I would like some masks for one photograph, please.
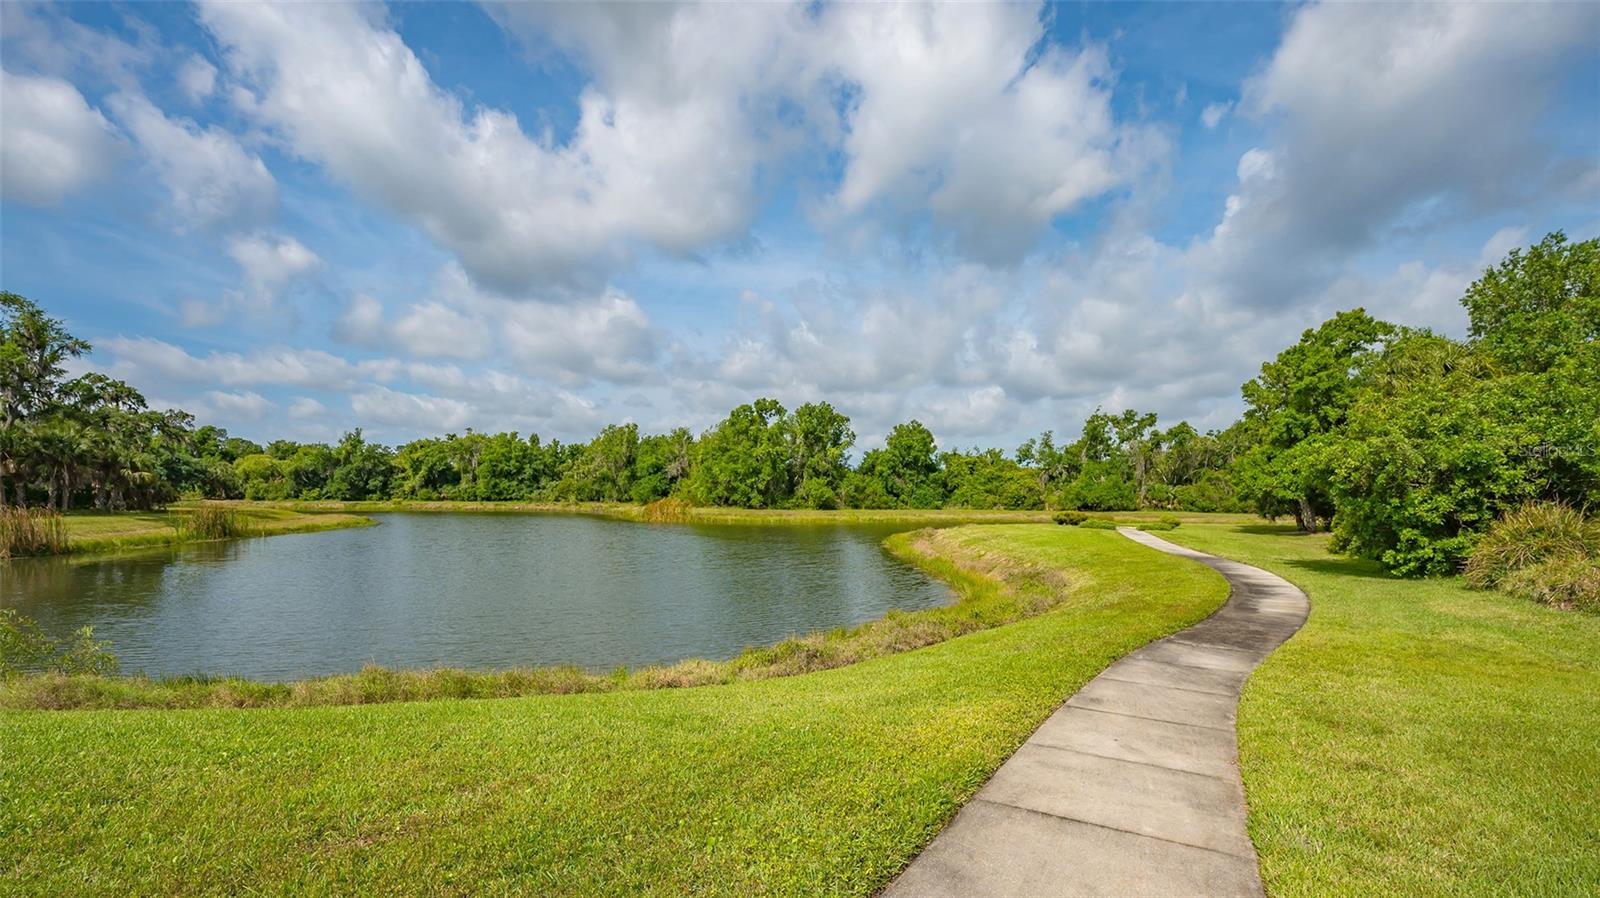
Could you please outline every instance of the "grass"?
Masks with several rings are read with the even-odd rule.
[[[60,554],[67,549],[66,532],[59,514],[46,509],[0,506],[0,560],[15,556]]]
[[[62,516],[66,539],[66,551],[73,553],[107,553],[216,538],[220,527],[232,528],[224,535],[245,536],[264,536],[318,531],[372,525],[371,519],[348,513],[324,513],[275,507],[254,503],[199,503],[195,505],[180,505],[164,511],[99,513],[95,512],[73,512]],[[197,514],[206,519],[198,529],[191,525]]]
[[[1204,617],[1222,601],[1226,585],[1210,569],[1145,549],[1114,534],[1050,526],[1015,525],[949,530],[950,548],[1004,570],[1055,570],[1060,579],[1030,587],[1062,592],[1053,610],[921,648],[815,673],[700,688],[380,705],[256,710],[0,712],[0,833],[0,891],[24,894],[324,894],[328,893],[610,895],[863,895],[882,887],[1059,703],[1119,655]]]
[[[1311,616],[1303,630],[1269,657],[1247,683],[1238,716],[1241,763],[1250,810],[1249,825],[1268,892],[1274,896],[1463,895],[1591,896],[1600,886],[1600,617],[1549,609],[1505,594],[1469,589],[1461,579],[1417,581],[1389,578],[1376,565],[1328,554],[1325,536],[1296,536],[1290,528],[1186,525],[1167,540],[1271,569],[1301,586],[1312,600]]]

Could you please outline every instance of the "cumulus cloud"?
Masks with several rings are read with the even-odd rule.
[[[267,221],[277,204],[276,182],[259,157],[245,149],[233,136],[216,127],[201,128],[189,120],[169,118],[142,95],[119,93],[108,104],[120,123],[134,136],[171,198],[182,227],[254,227]]]
[[[1253,149],[1240,158],[1238,180],[1220,225],[1198,250],[1194,263],[1240,300],[1256,304],[1285,303],[1325,286],[1343,259],[1397,230],[1424,228],[1444,220],[1537,203],[1558,188],[1550,175],[1563,160],[1535,135],[1551,82],[1565,57],[1590,45],[1600,26],[1600,8],[1590,4],[1315,4],[1298,9],[1273,59],[1245,85],[1242,109],[1277,126],[1282,141],[1275,147]]]
[[[420,357],[482,358],[496,350],[515,368],[571,385],[581,385],[593,379],[615,382],[637,382],[654,374],[661,352],[660,335],[639,303],[615,287],[603,290],[597,295],[554,302],[531,296],[507,297],[479,289],[460,265],[448,264],[438,272],[426,298],[411,304],[396,316],[387,316],[382,301],[367,295],[356,296],[333,327],[334,337],[354,345],[403,351]]]
[[[1091,46],[1075,53],[1058,46],[1047,46],[1035,57],[1031,50],[1044,38],[1038,8],[1031,5],[910,4],[841,5],[825,14],[831,65],[854,91],[842,147],[848,162],[836,199],[844,210],[857,213],[877,201],[929,211],[968,254],[990,262],[1013,262],[1025,255],[1047,222],[1127,181],[1163,149],[1155,134],[1118,125],[1111,111],[1111,69],[1103,49]]]
[[[1232,110],[1234,104],[1230,101],[1210,103],[1204,107],[1201,113],[1201,122],[1208,129],[1215,129]]]
[[[479,358],[488,351],[490,344],[489,327],[483,320],[435,301],[427,301],[414,305],[403,315],[391,321],[385,318],[382,303],[369,295],[357,295],[334,325],[334,336],[351,344],[376,348],[399,347],[414,355],[428,357]]]
[[[178,85],[191,104],[199,104],[211,96],[216,89],[217,69],[207,60],[198,54],[192,54],[177,72]]]
[[[740,232],[750,215],[752,166],[741,121],[728,118],[727,106],[698,102],[691,92],[664,103],[587,91],[580,97],[581,120],[570,142],[559,146],[548,133],[529,136],[513,113],[471,106],[436,85],[416,55],[373,10],[349,4],[203,4],[201,19],[225,47],[228,64],[256,91],[249,112],[282,135],[296,153],[321,165],[364,197],[410,220],[457,254],[476,278],[505,290],[525,289],[537,280],[568,277],[590,264],[617,260],[635,239],[673,251],[687,251]]]
[[[283,385],[334,390],[351,388],[364,380],[392,378],[399,370],[399,363],[391,360],[352,361],[318,350],[281,347],[253,351],[247,354],[215,351],[198,357],[176,345],[152,338],[119,336],[96,341],[97,350],[111,354],[110,369],[115,376],[136,383],[150,382],[195,384],[210,383],[232,386]]]
[[[90,106],[72,84],[55,77],[22,75],[0,70],[0,161],[0,195],[12,200],[39,205],[57,204],[64,196],[104,176],[115,159],[117,144],[114,129],[101,113]]]
[[[228,293],[227,302],[254,313],[270,311],[283,293],[292,283],[321,266],[320,258],[293,237],[260,233],[230,238],[227,243],[227,252],[241,268],[243,277],[241,289]]]
[[[856,218],[884,205],[899,214],[929,214],[963,253],[993,263],[1016,262],[1051,220],[1127,182],[1167,151],[1158,132],[1116,123],[1110,104],[1112,72],[1102,48],[1034,50],[1044,36],[1038,5],[835,6],[686,4],[618,7],[602,4],[520,4],[494,8],[497,19],[531,46],[579,56],[593,76],[578,98],[578,118],[570,136],[530,130],[512,113],[466,102],[436,84],[423,64],[376,10],[349,5],[205,3],[200,18],[225,49],[225,62],[248,88],[239,94],[245,111],[364,197],[410,220],[458,256],[475,280],[512,294],[544,281],[593,286],[642,245],[685,255],[744,236],[759,204],[759,172],[816,140],[845,158],[835,211]]]

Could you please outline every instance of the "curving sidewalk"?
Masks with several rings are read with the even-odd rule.
[[[1187,549],[1130,528],[1118,528],[1124,536],[1164,552],[1189,557],[1219,571],[1231,584],[1230,598],[1216,613],[1190,628],[1140,648],[1108,667],[1048,718],[934,840],[882,894],[891,898],[915,896],[1182,896],[1263,895],[1255,852],[1247,834],[1245,801],[1237,763],[1235,713],[1242,685],[1254,667],[1301,626],[1310,608],[1305,594],[1278,576],[1250,566]]]

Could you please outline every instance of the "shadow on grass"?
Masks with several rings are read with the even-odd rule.
[[[1322,559],[1289,560],[1287,563],[1300,569],[1315,573],[1339,576],[1386,580],[1400,579],[1387,573],[1375,562],[1364,559],[1334,556]]]
[[[1291,524],[1258,523],[1239,525],[1236,530],[1243,533],[1259,535],[1293,535],[1304,536],[1315,535],[1298,531],[1295,525]]]

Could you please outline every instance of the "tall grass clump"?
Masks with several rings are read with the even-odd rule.
[[[67,539],[65,527],[60,513],[46,509],[0,506],[0,559],[16,556],[62,554],[67,551]]]
[[[666,497],[649,503],[643,507],[640,513],[641,520],[655,523],[686,522],[690,519],[690,511],[691,505],[683,499],[674,497]]]
[[[204,503],[195,507],[180,524],[179,529],[185,538],[195,540],[210,540],[225,539],[244,535],[244,528],[235,512],[223,506]]]
[[[1463,571],[1469,584],[1480,589],[1494,588],[1554,607],[1600,611],[1600,524],[1576,509],[1561,503],[1527,503],[1498,520],[1475,546]]]

